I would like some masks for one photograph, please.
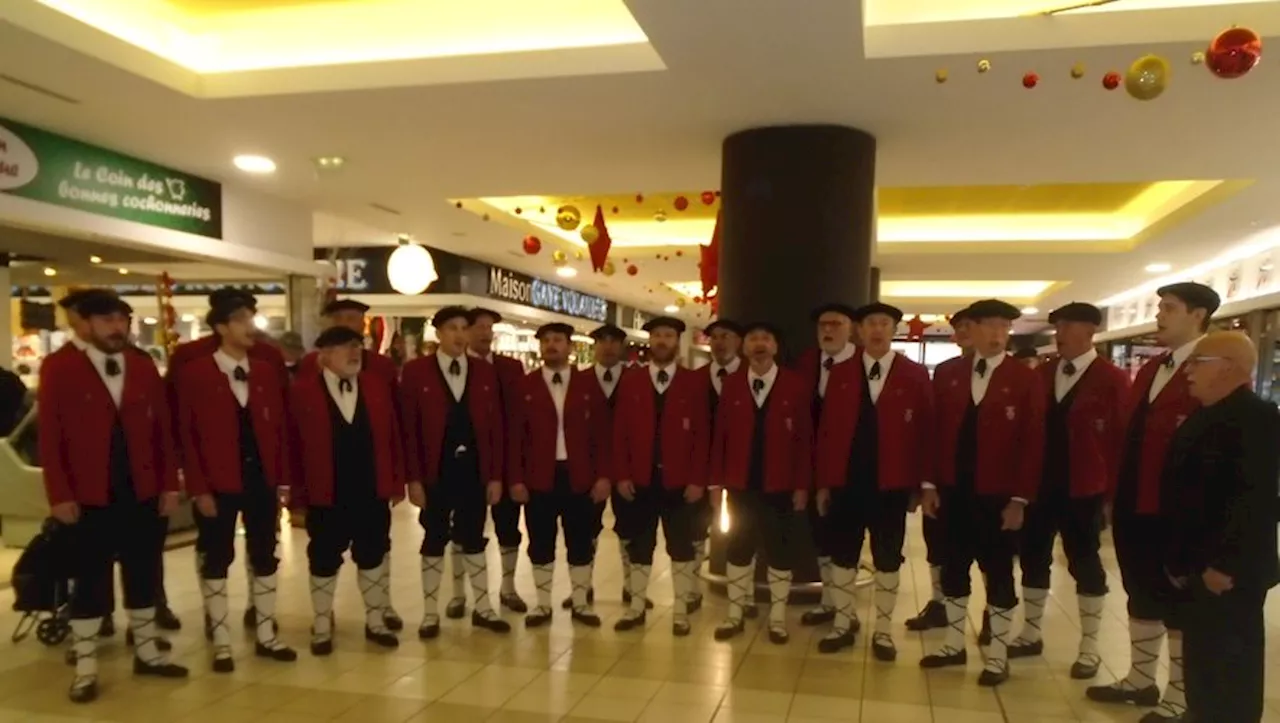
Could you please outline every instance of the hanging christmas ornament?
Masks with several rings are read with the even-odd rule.
[[[522,212],[522,208],[518,207],[516,207],[513,212],[517,215],[521,215],[523,211]]]
[[[1084,77],[1086,73],[1086,66],[1082,63],[1075,63],[1070,70],[1070,74],[1073,79],[1080,79]]]
[[[619,209],[617,206],[613,206],[611,210],[612,213],[616,215],[619,213]]]
[[[638,204],[644,204],[644,195],[638,192],[635,197],[635,202]]]
[[[988,72],[991,68],[991,62],[986,59],[980,59],[977,64],[977,69],[979,73],[984,73]]]
[[[1152,54],[1139,57],[1129,68],[1125,76],[1125,88],[1131,97],[1144,101],[1154,99],[1163,93],[1167,86],[1170,73],[1169,62],[1162,57]]]
[[[464,204],[460,201],[456,201],[458,202],[455,202],[455,207],[458,209],[462,209]]]
[[[563,266],[567,261],[567,257],[564,251],[557,249],[552,254],[552,261],[555,266]]]
[[[654,220],[659,223],[667,221],[667,216],[664,210],[659,209],[654,215]]]
[[[581,261],[584,257],[583,252],[579,250],[574,252],[574,260]]]
[[[678,211],[683,211],[687,209],[689,204],[688,199],[684,196],[677,196],[674,200],[673,204],[675,209]]]
[[[1205,53],[1202,51],[1197,51],[1191,54],[1190,60],[1193,65],[1202,65],[1205,61]]]
[[[1115,71],[1110,71],[1103,76],[1102,83],[1103,87],[1108,90],[1115,90],[1120,85],[1121,77],[1119,73]]]
[[[588,224],[582,227],[579,233],[582,240],[589,245],[594,244],[600,237],[599,231],[594,225]]]
[[[624,264],[630,263],[629,262],[627,258],[623,258],[622,261],[623,265]]]
[[[681,250],[676,250],[675,254],[678,258],[679,257],[683,256],[683,251]]]
[[[939,84],[946,83],[950,75],[946,69],[939,69],[935,71],[935,82]]]
[[[616,271],[614,263],[610,260],[606,260],[601,269],[601,273],[602,273],[607,277],[613,276]]]
[[[684,308],[687,304],[687,300],[683,297],[678,297],[674,303],[677,308]]]
[[[1034,72],[1026,72],[1023,76],[1021,81],[1024,88],[1029,89],[1035,88],[1039,80],[1038,74]]]
[[[656,260],[662,260],[663,258],[662,254],[656,254],[655,257]]]
[[[1219,33],[1213,40],[1205,52],[1205,64],[1215,76],[1225,79],[1231,79],[1243,76],[1255,67],[1261,58],[1262,40],[1255,32],[1247,28],[1233,27]]]
[[[581,214],[577,207],[570,205],[566,205],[557,209],[556,218],[557,225],[563,230],[570,231],[577,229],[581,221]]]
[[[522,248],[527,255],[535,255],[539,253],[542,247],[542,244],[539,238],[533,235],[527,235],[522,242]]]
[[[716,196],[715,192],[709,191],[702,192],[700,197],[703,204],[709,206],[714,204]]]
[[[545,214],[545,207],[541,206],[540,205],[538,213],[539,212],[541,214]]]
[[[626,273],[630,276],[636,276],[638,272],[638,268],[634,265],[629,265],[626,270]]]
[[[703,304],[704,300],[702,296],[698,296],[693,298],[693,300],[695,304]]]
[[[482,215],[482,220],[486,222],[490,221],[490,214],[486,213]]]

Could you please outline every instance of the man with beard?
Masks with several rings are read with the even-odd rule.
[[[705,492],[709,426],[706,401],[695,373],[677,365],[676,358],[685,323],[672,317],[658,317],[648,322],[643,329],[650,334],[650,364],[625,375],[617,392],[619,400],[614,419],[614,448],[613,463],[618,493],[630,504],[634,535],[629,546],[632,597],[629,609],[615,625],[615,630],[626,631],[645,627],[647,593],[660,521],[671,562],[674,593],[672,633],[676,636],[687,636],[691,630],[688,618],[688,602],[696,574],[692,529],[696,504]]]
[[[784,644],[790,639],[786,627],[786,607],[791,587],[791,558],[797,515],[806,509],[812,474],[812,432],[809,390],[799,373],[779,368],[776,363],[780,333],[770,324],[759,322],[746,325],[744,345],[748,362],[748,371],[726,377],[718,411],[710,459],[712,484],[727,489],[732,523],[726,556],[730,605],[727,617],[715,630],[716,640],[727,641],[745,632],[744,614],[754,596],[754,564],[757,549],[765,550],[768,563],[767,579],[770,593],[769,638],[775,644]]]
[[[38,392],[40,453],[45,484],[53,518],[70,527],[74,588],[70,605],[75,674],[68,696],[76,703],[93,701],[98,695],[97,636],[110,605],[110,587],[113,559],[120,562],[127,611],[135,642],[133,674],[169,678],[187,677],[187,669],[172,663],[158,645],[155,602],[156,572],[162,549],[163,528],[178,502],[178,482],[170,415],[164,385],[152,361],[127,351],[131,308],[112,293],[83,295],[75,307],[84,324],[86,350],[51,355],[42,366]]]
[[[1044,652],[1040,625],[1048,598],[1055,539],[1060,533],[1069,570],[1075,580],[1082,637],[1071,675],[1075,680],[1095,678],[1101,662],[1097,641],[1108,584],[1099,552],[1105,499],[1114,488],[1114,477],[1123,440],[1123,409],[1119,401],[1128,398],[1128,376],[1105,359],[1099,359],[1092,340],[1102,321],[1102,312],[1096,306],[1074,301],[1051,312],[1048,319],[1054,326],[1058,357],[1038,369],[1047,406],[1044,474],[1035,505],[1030,506],[1020,544],[1025,625],[1008,649],[1010,658],[1036,656]]]
[[[1144,715],[1142,723],[1172,723],[1183,720],[1186,709],[1183,668],[1183,618],[1187,592],[1173,586],[1164,570],[1171,523],[1161,511],[1162,477],[1170,445],[1181,424],[1200,406],[1190,393],[1183,367],[1206,332],[1221,299],[1210,287],[1190,281],[1163,286],[1156,291],[1160,299],[1156,318],[1158,343],[1170,350],[1147,361],[1137,373],[1126,407],[1127,429],[1112,510],[1114,545],[1123,583],[1128,597],[1131,667],[1126,677],[1109,685],[1089,687],[1085,694],[1094,701],[1160,707]],[[1166,633],[1169,645],[1169,683],[1162,697],[1155,680],[1156,670]]]
[[[469,327],[467,345],[467,356],[485,361],[493,367],[498,377],[499,410],[505,431],[506,417],[510,411],[510,397],[525,375],[523,365],[518,359],[493,353],[494,325],[502,321],[502,315],[490,309],[475,307],[468,314]],[[499,546],[502,572],[499,600],[500,607],[522,614],[527,612],[527,605],[515,590],[515,575],[519,557],[519,549],[523,539],[520,530],[522,505],[506,494],[489,509]],[[466,611],[465,574],[461,548],[455,544],[451,548],[452,582],[452,595],[446,607],[446,616],[452,619],[461,619]]]
[[[876,613],[872,650],[878,661],[895,661],[897,654],[890,627],[897,599],[908,506],[932,473],[925,451],[935,448],[932,388],[926,368],[895,353],[890,346],[903,315],[899,308],[876,302],[855,311],[859,335],[865,345],[852,363],[833,367],[817,435],[816,462],[817,508],[829,530],[833,568],[833,596],[837,611],[833,631],[819,642],[819,652],[834,653],[853,646],[857,637],[852,629],[855,583],[865,536],[869,531],[875,571],[874,605]]]
[[[1040,483],[1044,445],[1044,398],[1036,372],[1009,359],[1006,352],[1013,321],[1021,316],[1016,307],[996,299],[975,302],[969,309],[975,352],[966,375],[934,376],[935,408],[939,424],[937,484],[923,484],[922,506],[927,515],[943,514],[947,553],[942,572],[948,627],[943,645],[920,661],[923,669],[966,665],[965,624],[970,592],[970,570],[976,560],[985,575],[992,639],[979,684],[987,687],[1001,685],[1009,676],[1007,648],[1012,617],[1017,601],[1013,578],[1013,560],[1016,550],[1015,534],[1023,525],[1025,507],[1033,500]]]
[[[510,495],[525,507],[529,538],[528,553],[537,590],[537,605],[525,619],[526,628],[540,627],[550,622],[558,525],[563,526],[571,586],[572,619],[589,627],[600,627],[601,620],[591,609],[588,597],[598,522],[596,508],[608,499],[610,483],[606,476],[609,446],[606,402],[592,371],[574,371],[569,362],[573,326],[552,322],[537,329],[543,366],[524,377],[514,389],[509,405],[510,457],[507,466]]]
[[[184,366],[178,386],[178,437],[181,447],[186,490],[195,502],[202,593],[207,618],[211,621],[214,647],[213,670],[224,674],[234,671],[228,619],[227,572],[233,560],[237,521],[243,513],[247,555],[251,568],[250,589],[256,615],[256,656],[287,662],[296,660],[296,652],[278,640],[275,620],[278,560],[276,550],[279,525],[278,486],[287,486],[287,405],[278,373],[270,363],[252,359],[248,353],[255,344],[254,308],[252,296],[233,294],[216,297],[206,319],[222,344],[214,354],[193,359]]]
[[[471,625],[498,633],[509,633],[510,627],[491,606],[486,555],[485,512],[505,494],[503,481],[504,431],[500,405],[499,382],[494,367],[484,360],[466,355],[470,312],[457,306],[440,309],[432,319],[440,345],[436,354],[410,361],[404,369],[402,410],[410,500],[420,509],[419,521],[425,532],[420,552],[425,612],[417,634],[424,640],[439,637],[439,592],[444,571],[446,549],[451,542],[462,549],[465,568],[475,596]]]
[[[365,608],[365,639],[384,648],[398,648],[398,638],[386,622],[390,508],[405,496],[405,469],[395,403],[388,393],[385,380],[363,366],[363,335],[345,326],[335,324],[317,338],[316,367],[300,375],[292,390],[293,444],[292,507],[306,510],[311,597],[314,614],[310,647],[314,656],[330,656],[334,646],[334,597],[344,553],[349,551],[358,571],[358,585]]]

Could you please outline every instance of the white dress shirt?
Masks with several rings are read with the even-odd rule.
[[[875,359],[865,352],[862,357],[869,393],[873,404],[877,403],[882,392],[896,354],[893,350],[889,350],[881,359]],[[872,380],[871,373],[872,367],[878,361],[880,365],[880,372],[878,378]]]
[[[1060,360],[1055,373],[1055,399],[1060,402],[1065,398],[1097,357],[1096,349],[1091,347],[1087,352],[1071,360]],[[1069,362],[1074,368],[1073,375],[1067,375],[1063,370]]]
[[[856,346],[849,342],[842,350],[833,356],[824,352],[820,361],[819,374],[818,391],[819,397],[825,397],[825,393],[829,377],[830,370],[827,367],[827,359],[832,360],[832,365],[841,363],[852,358],[856,350]]]
[[[971,391],[972,399],[975,405],[980,405],[984,398],[995,370],[1005,359],[1007,355],[1003,351],[995,356],[987,358],[976,355],[973,361],[973,369],[971,375]],[[978,362],[983,359],[987,360],[985,373],[980,376],[977,370]]]
[[[341,390],[341,378],[326,368],[323,372],[323,377],[330,395],[333,399],[341,412],[345,420],[350,424],[353,420],[357,406],[359,389],[357,376],[350,379],[350,391]]]
[[[465,356],[481,359],[493,365],[494,355],[492,351],[486,355],[482,356],[468,348]]]
[[[249,386],[247,378],[250,368],[248,357],[237,361],[220,349],[214,353],[214,360],[221,371],[227,375],[231,389],[240,407],[247,407],[249,396]],[[245,381],[236,380],[235,375],[235,369],[243,369],[246,376]]]
[[[625,367],[620,363],[610,367],[605,367],[599,364],[594,365],[596,377],[606,398],[611,398],[619,381],[621,375]],[[606,372],[610,373],[610,381],[604,378]]]
[[[468,359],[466,354],[459,357],[452,357],[443,352],[437,352],[437,359],[444,377],[456,401],[460,401],[465,393],[468,371]],[[449,368],[455,359],[459,363],[460,373],[456,375],[450,374]]]
[[[665,367],[660,367],[652,362],[649,365],[649,374],[654,388],[660,393],[664,393],[668,390],[677,370],[678,366],[674,361]],[[658,375],[661,370],[667,372],[667,380],[665,384],[658,382]]]
[[[97,371],[117,408],[121,407],[125,376],[125,358],[123,353],[107,354],[95,346],[87,346],[86,354]],[[118,367],[119,373],[110,376],[106,370],[108,359],[114,359]]]
[[[749,370],[748,375],[748,386],[752,393],[757,408],[761,407],[767,399],[776,380],[778,372],[778,368],[776,364],[770,368],[770,370],[762,375],[757,373],[753,370]],[[757,380],[763,382],[763,388],[757,393],[755,389]]]
[[[1150,388],[1148,401],[1153,402],[1173,377],[1181,370],[1182,366],[1191,355],[1198,344],[1204,337],[1203,335],[1194,340],[1172,351],[1173,364],[1171,368],[1162,365],[1157,371]]]
[[[717,395],[721,394],[723,380],[720,376],[719,371],[724,370],[726,375],[735,373],[741,366],[741,357],[735,357],[727,364],[722,365],[713,360],[710,365],[710,370],[711,382],[715,392]]]
[[[553,401],[557,415],[556,460],[560,462],[567,461],[568,455],[564,430],[564,412],[571,370],[567,366],[561,370],[554,370],[544,365],[542,369],[542,375]],[[553,383],[553,379],[556,374],[560,374],[560,384]]]

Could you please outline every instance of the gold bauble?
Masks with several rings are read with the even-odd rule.
[[[1071,69],[1070,74],[1073,79],[1082,79],[1086,73],[1086,66],[1082,63],[1075,63]]]
[[[1167,86],[1171,70],[1168,61],[1161,57],[1153,54],[1149,54],[1141,57],[1133,62],[1126,72],[1124,82],[1126,91],[1134,98],[1140,100],[1151,100],[1162,94]]]
[[[1202,51],[1195,51],[1191,56],[1191,63],[1194,65],[1200,65],[1204,63],[1205,59],[1205,53]]]
[[[938,84],[945,83],[948,79],[948,71],[945,69],[938,69],[935,73],[935,80]]]
[[[686,307],[687,301],[684,297],[680,297],[675,300],[674,304],[677,308],[681,308]]]
[[[555,250],[552,255],[553,264],[557,266],[563,266],[567,261],[567,257],[564,251],[560,250]]]
[[[577,207],[570,205],[566,205],[557,209],[556,218],[557,225],[563,230],[570,231],[577,229],[581,221],[581,213]]]
[[[988,72],[991,68],[991,62],[986,59],[980,59],[977,64],[977,69],[979,73],[984,73]]]
[[[613,276],[616,270],[614,264],[611,260],[606,260],[602,266],[601,271],[606,277]]]
[[[582,251],[575,251],[574,254],[574,259],[579,261],[583,259],[584,255]]]
[[[587,224],[580,229],[580,236],[583,241],[589,245],[593,244],[599,239],[600,235],[598,228],[591,224]]]
[[[654,220],[659,223],[667,221],[667,216],[664,210],[660,210],[656,211],[654,215]]]

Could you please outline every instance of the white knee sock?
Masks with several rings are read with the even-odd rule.
[[[500,552],[502,571],[502,576],[500,592],[503,595],[516,594],[515,582],[514,580],[519,556],[519,547],[503,547]]]
[[[452,579],[451,600],[461,600],[465,602],[466,598],[467,576],[461,547],[456,544],[451,544],[449,554],[452,571]]]
[[[130,629],[133,633],[135,645],[135,656],[144,663],[151,665],[167,663],[167,655],[160,651],[158,646],[159,634],[156,622],[156,607],[129,609],[128,612]]]
[[[489,594],[489,583],[486,554],[482,553],[466,554],[462,557],[470,580],[475,601],[475,612],[486,617],[496,617]]]
[[[330,639],[333,633],[332,620],[338,575],[326,577],[310,575],[310,595],[314,613],[312,628],[315,641],[324,641]]]
[[[628,549],[630,541],[619,538],[619,548],[623,590],[624,594],[632,594],[631,577],[631,562]]]
[[[1184,715],[1187,710],[1185,691],[1183,660],[1183,641],[1182,632],[1170,630],[1168,634],[1168,644],[1170,661],[1169,670],[1169,682],[1164,692],[1159,710],[1166,717],[1172,718]]]
[[[391,560],[389,551],[384,557],[382,565],[383,574],[381,579],[383,590],[383,596],[385,603],[385,608],[384,613],[387,615],[396,615],[391,602]]]
[[[631,571],[630,579],[632,595],[628,616],[637,617],[645,613],[648,587],[651,574],[651,565],[637,564],[630,565]]]
[[[366,570],[358,570],[358,585],[365,608],[366,616],[366,626],[375,633],[384,633],[389,632],[385,624],[385,615],[387,604],[385,593],[384,578],[386,574],[386,564],[385,560],[376,567]]]
[[[876,610],[876,616],[874,632],[877,636],[891,635],[892,621],[900,586],[900,572],[884,572],[876,571],[875,576],[874,602]]]
[[[688,615],[689,601],[693,593],[695,572],[697,563],[693,561],[679,562],[672,561],[673,598],[673,621],[678,622],[688,622]]]
[[[752,572],[755,566],[739,566],[727,563],[726,570],[726,578],[729,602],[729,609],[727,620],[735,623],[743,619],[746,606],[754,604],[752,596],[753,587],[752,580]]]
[[[991,633],[991,642],[986,652],[986,663],[983,669],[993,672],[1002,672],[1008,669],[1008,648],[1014,612],[1014,608],[1001,608],[988,605]]]
[[[424,601],[424,608],[423,625],[439,624],[439,593],[442,581],[445,563],[445,557],[420,556],[421,581]],[[456,565],[455,569],[462,567],[460,560]]]
[[[837,638],[846,634],[850,631],[854,617],[853,610],[855,603],[855,585],[857,570],[833,564],[830,577],[831,581],[830,586],[831,598],[835,611],[835,616],[831,633],[826,637]]]
[[[943,599],[947,615],[947,627],[942,648],[936,653],[940,655],[949,655],[965,650],[965,629],[969,600],[968,596],[954,598],[948,597]]]
[[[551,613],[553,583],[554,579],[554,563],[548,564],[536,564],[532,566],[533,577],[536,589],[536,604],[540,612]]]
[[[1023,587],[1024,623],[1021,631],[1014,642],[1018,643],[1036,643],[1042,639],[1041,624],[1049,593],[1047,589]]]
[[[835,608],[830,592],[832,584],[832,562],[830,556],[819,556],[817,559],[822,585],[821,608]]]
[[[588,600],[588,593],[592,585],[593,565],[572,565],[569,569],[571,588],[571,604],[573,609],[578,612],[589,610],[591,606]]]
[[[1082,633],[1079,651],[1080,662],[1095,663],[1099,660],[1098,636],[1100,630],[1105,599],[1105,596],[1090,596],[1078,595],[1078,607]]]
[[[942,567],[939,565],[930,565],[931,589],[931,601],[936,602],[941,602],[945,599],[942,590]]]
[[[97,651],[97,638],[102,622],[102,618],[71,619],[70,623],[72,638],[72,651],[75,656],[75,675],[77,680],[83,679],[86,683],[96,678],[98,674]]]
[[[1120,685],[1133,689],[1142,689],[1155,685],[1158,663],[1166,631],[1162,622],[1138,620],[1131,618],[1129,622],[1131,646],[1131,666],[1128,674]]]
[[[256,638],[258,642],[267,647],[275,647],[277,643],[276,623],[277,597],[277,575],[255,576],[250,578],[250,588],[256,612]]]
[[[200,588],[203,599],[205,612],[209,619],[211,628],[213,646],[217,657],[226,657],[230,655],[231,637],[228,618],[229,614],[229,606],[227,584],[227,579],[202,579],[200,581]]]
[[[791,587],[792,575],[791,570],[780,570],[769,566],[767,573],[771,603],[769,617],[769,627],[774,628],[785,628],[787,604]]]

